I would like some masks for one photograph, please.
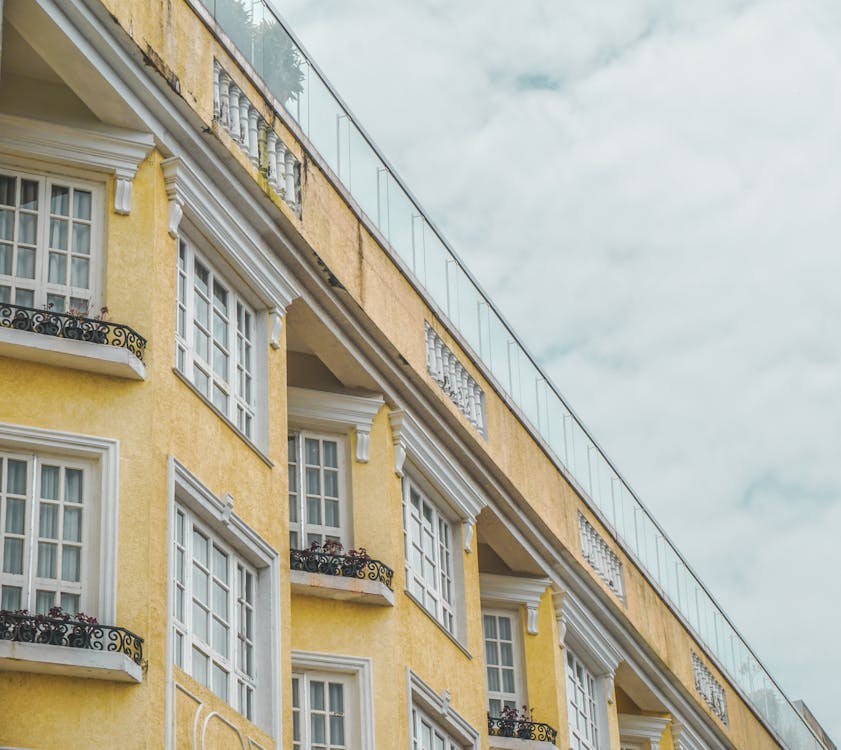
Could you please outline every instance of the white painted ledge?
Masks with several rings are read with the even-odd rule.
[[[0,356],[41,363],[53,366],[79,370],[135,380],[145,380],[145,366],[134,354],[121,347],[63,338],[32,332],[0,327]]]
[[[547,741],[529,740],[517,738],[509,738],[505,737],[491,736],[489,739],[489,747],[493,750],[558,750],[558,746]]]
[[[382,606],[394,606],[394,594],[383,582],[370,580],[293,570],[290,574],[291,587],[293,594]]]
[[[121,652],[110,652],[64,646],[8,641],[0,641],[0,671],[11,671],[87,678],[120,682],[137,683],[142,682],[142,668]]]

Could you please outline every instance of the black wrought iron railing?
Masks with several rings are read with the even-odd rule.
[[[0,611],[0,640],[60,646],[98,651],[123,653],[139,666],[143,661],[143,638],[124,628],[104,625],[89,621],[49,617],[45,615]]]
[[[290,554],[290,566],[293,570],[383,582],[390,589],[392,588],[393,570],[380,561],[357,555],[350,555],[332,554],[315,550],[299,550],[291,549]]]
[[[129,326],[100,319],[83,317],[75,314],[56,312],[46,309],[33,308],[7,303],[0,303],[0,327],[32,332],[62,338],[113,346],[126,349],[142,361],[147,341]]]
[[[488,734],[492,737],[504,737],[547,742],[555,744],[557,737],[557,730],[546,724],[527,720],[492,716],[488,715]]]

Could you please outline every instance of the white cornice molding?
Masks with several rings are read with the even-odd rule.
[[[459,514],[462,520],[468,520],[472,523],[481,510],[487,505],[487,500],[476,484],[467,476],[450,455],[413,417],[403,410],[396,410],[389,413],[394,447],[395,473],[402,478],[404,474],[404,464],[407,459],[429,480],[443,497]]]
[[[480,573],[480,596],[483,604],[517,604],[525,607],[527,615],[527,633],[534,635],[538,633],[538,609],[540,601],[551,581],[547,578],[526,578],[492,574]]]
[[[259,295],[266,306],[273,311],[283,311],[300,293],[296,286],[273,252],[255,237],[221,196],[209,188],[206,181],[183,159],[177,156],[162,160],[161,165],[169,205],[168,230],[171,237],[178,237],[182,216],[187,216],[200,232],[206,235],[211,243]],[[273,318],[272,332],[274,348],[279,346],[279,330]]]
[[[140,163],[145,160],[154,145],[152,134],[110,127],[78,128],[0,113],[0,150],[29,157],[35,156],[44,159],[103,171],[116,176],[114,210],[121,215],[130,213],[133,181]]]
[[[553,594],[553,600],[559,631],[563,633],[562,647],[569,646],[579,658],[596,666],[598,671],[610,680],[623,657],[612,637],[589,613],[575,596],[568,591],[556,590]]]
[[[673,743],[675,750],[706,750],[707,746],[692,732],[687,725],[679,721],[674,721],[671,725],[671,731]]]
[[[650,750],[659,750],[660,743],[664,731],[672,720],[668,717],[621,714],[618,715],[620,736],[623,742],[627,740],[634,741],[646,741],[650,743]]]
[[[356,450],[355,454],[357,462],[367,462],[369,457],[369,439],[373,420],[385,402],[381,395],[365,396],[356,396],[292,387],[288,390],[288,417],[291,423],[297,423],[305,425],[325,425],[329,428],[341,427],[354,429],[356,433]]]
[[[473,750],[478,750],[480,743],[480,734],[460,714],[453,709],[450,703],[450,694],[448,690],[437,693],[413,671],[407,666],[407,674],[410,702],[409,713],[411,717],[411,704],[417,704],[422,708],[462,745]]]

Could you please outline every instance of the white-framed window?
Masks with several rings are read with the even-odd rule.
[[[44,614],[56,605],[73,615],[79,612],[96,615],[99,501],[95,466],[88,461],[40,453],[30,454],[2,451],[0,455],[0,555],[2,562],[0,577],[0,609],[15,610],[22,609]]]
[[[176,324],[176,367],[214,406],[248,438],[253,438],[255,433],[257,390],[255,379],[257,356],[255,348],[257,321],[252,307],[236,292],[231,284],[206,260],[193,243],[182,237],[179,241],[178,254]]]
[[[575,654],[567,647],[566,652],[566,684],[570,746],[571,750],[599,750],[601,714],[598,708],[599,685],[597,679]]]
[[[464,746],[446,732],[443,728],[418,706],[413,705],[411,719],[412,741],[411,750],[464,750]]]
[[[519,711],[521,707],[527,703],[525,689],[521,618],[518,611],[489,609],[483,609],[483,634],[487,684],[488,708],[490,716],[499,717],[503,708],[513,708]]]
[[[46,308],[56,312],[77,311],[85,316],[97,312],[102,261],[101,239],[103,215],[102,186],[67,177],[51,176],[14,170],[0,164],[0,301],[35,308]]]
[[[456,634],[453,527],[451,522],[430,498],[429,493],[410,477],[405,477],[403,484],[403,505],[407,587],[410,594],[451,634]]]
[[[253,719],[256,682],[255,631],[256,571],[186,508],[176,505],[173,546],[174,567],[173,601],[174,662],[249,719]]]
[[[351,676],[337,673],[294,671],[292,676],[293,744],[293,750],[359,750],[356,720],[358,713],[355,681]]]
[[[346,547],[350,546],[351,515],[349,505],[347,473],[347,440],[342,436],[305,431],[291,432],[288,438],[288,452],[290,543],[292,549],[307,548],[314,542],[320,545],[328,540],[339,541]]]

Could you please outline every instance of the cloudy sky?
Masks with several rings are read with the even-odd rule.
[[[630,0],[607,4],[576,0],[277,0],[282,12],[362,122],[636,490],[661,522],[791,698],[804,698],[836,740],[841,739],[841,653],[837,637],[841,612],[841,205],[841,5],[835,0]]]

